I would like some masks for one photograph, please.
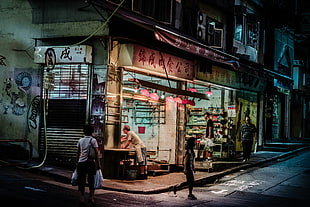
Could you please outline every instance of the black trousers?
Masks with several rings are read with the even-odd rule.
[[[77,166],[78,182],[78,190],[82,192],[83,193],[85,192],[86,180],[86,176],[87,178],[88,183],[89,187],[89,190],[94,190],[94,177],[96,173],[96,165],[94,161],[87,161],[85,162],[79,162]]]
[[[192,187],[194,186],[194,172],[192,170],[188,170],[186,174],[185,172],[186,175],[187,183],[190,187]]]
[[[250,159],[251,152],[252,150],[253,140],[242,140],[243,154],[243,159]]]

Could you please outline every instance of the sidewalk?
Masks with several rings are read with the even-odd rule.
[[[147,180],[126,180],[108,179],[104,179],[103,189],[117,191],[132,193],[145,194],[151,194],[164,192],[171,191],[176,191],[182,189],[186,187],[186,180],[185,175],[181,172],[172,172],[172,173],[156,176],[149,176]],[[216,164],[222,165],[220,170],[212,172],[202,171],[196,171],[195,176],[195,185],[202,185],[212,183],[218,179],[228,174],[252,167],[256,166],[272,161],[287,157],[296,153],[310,148],[310,146],[302,146],[302,147],[285,152],[273,151],[259,151],[252,154],[250,161],[246,163],[242,163],[240,157],[240,160],[230,161],[225,161],[213,162]],[[41,167],[31,169],[31,171],[44,175],[52,177],[61,182],[67,183],[69,184],[70,182],[72,171],[58,167],[46,164]],[[24,167],[37,165],[38,163],[31,162],[26,164],[24,162]]]

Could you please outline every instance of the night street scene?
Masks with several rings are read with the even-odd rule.
[[[206,206],[210,207],[245,206],[308,206],[310,187],[310,2],[306,0],[63,0],[11,0],[0,2],[1,35],[0,44],[0,190],[1,206],[67,207],[76,206]]]

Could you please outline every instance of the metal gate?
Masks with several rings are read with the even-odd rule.
[[[47,161],[56,164],[66,164],[75,163],[76,160],[77,142],[83,135],[83,127],[86,122],[88,114],[88,93],[90,66],[85,64],[70,64],[68,65],[56,65],[52,71],[54,82],[54,89],[47,92],[43,90],[43,97],[48,97],[47,101],[46,118],[46,137],[44,133],[43,116],[41,120],[42,120],[40,135],[40,155],[43,156],[45,152],[45,144],[47,144]],[[46,69],[44,69],[44,77],[48,73]]]

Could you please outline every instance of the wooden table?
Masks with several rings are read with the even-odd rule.
[[[125,167],[126,166],[120,164],[122,160],[134,159],[134,163],[136,163],[136,159],[135,150],[131,149],[108,148],[107,148],[103,150],[103,170],[102,168],[104,178],[120,179],[124,179]]]

